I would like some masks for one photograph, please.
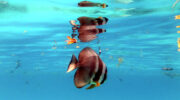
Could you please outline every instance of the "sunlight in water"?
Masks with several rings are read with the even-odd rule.
[[[172,8],[174,8],[180,0],[176,0],[173,5]]]
[[[179,47],[178,51],[180,51],[180,39],[179,37],[177,41],[178,45],[178,49]]]

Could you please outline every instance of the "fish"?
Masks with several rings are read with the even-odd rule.
[[[80,26],[89,25],[87,26],[91,25],[93,26],[96,25],[94,26],[104,25],[108,22],[108,18],[104,17],[97,17],[99,18],[90,17],[82,16],[84,17],[80,17],[78,18],[80,25]]]
[[[79,33],[78,37],[81,43],[82,42],[88,42],[93,40],[97,38],[97,36],[96,35],[107,31],[104,29],[95,28],[93,29],[87,29],[86,31],[86,26],[83,27],[80,27],[78,31]]]
[[[73,32],[75,32],[75,30],[78,30],[78,37],[81,43],[82,42],[88,42],[93,40],[97,38],[97,36],[96,35],[100,33],[106,32],[106,30],[104,29],[96,28],[96,26],[103,25],[107,23],[108,21],[109,20],[105,17],[91,18],[93,17],[80,17],[78,18],[80,25],[75,24],[76,21],[72,20],[70,21],[71,25],[75,26],[72,28]],[[70,44],[77,43],[77,40],[75,38],[77,34],[75,34],[73,33],[71,37],[70,36],[66,37],[69,39],[65,41],[68,43],[66,44]]]
[[[109,20],[105,17],[94,18],[88,17],[79,17],[78,19],[80,23],[80,28],[79,26],[78,33],[79,33],[78,38],[79,38],[81,42],[88,42],[93,40],[97,38],[97,37],[96,35],[100,33],[106,32],[106,30],[104,29],[96,28],[96,26],[103,25],[107,23],[108,21]]]
[[[89,84],[90,86],[85,89],[91,89],[95,87],[97,87],[101,85],[106,81],[107,77],[107,68],[105,64],[101,59],[97,53],[92,49],[90,47],[86,47],[79,53],[78,60],[74,54],[73,54],[67,70],[67,72],[70,72],[76,69],[77,69],[74,76],[74,83],[77,88],[81,88]]]
[[[101,3],[96,3],[88,1],[83,1],[77,4],[79,5],[77,6],[82,7],[100,7],[104,8],[108,7],[108,5],[104,3],[103,4]]]

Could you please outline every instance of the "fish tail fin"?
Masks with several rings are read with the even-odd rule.
[[[73,54],[70,62],[68,68],[67,72],[69,72],[77,68],[78,61],[74,54]]]
[[[102,5],[102,8],[106,8],[106,4],[104,2]]]
[[[77,40],[73,38],[72,38],[69,36],[67,36],[68,40],[66,40],[67,44],[72,44],[77,42]]]

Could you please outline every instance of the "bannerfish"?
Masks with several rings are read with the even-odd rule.
[[[96,3],[88,1],[83,1],[77,4],[79,5],[77,6],[82,7],[100,7],[104,8],[108,7],[108,5],[104,3]]]
[[[88,17],[79,17],[78,19],[80,23],[80,28],[79,26],[78,33],[79,33],[78,38],[79,38],[81,42],[88,42],[93,40],[97,38],[97,37],[96,35],[100,33],[107,32],[105,31],[107,30],[103,29],[96,28],[96,26],[103,25],[107,23],[108,21],[109,20],[105,17],[94,18]]]
[[[76,29],[77,30],[78,30],[79,33],[78,38],[79,38],[81,42],[88,42],[93,40],[97,38],[97,36],[96,35],[100,33],[107,32],[105,31],[107,30],[103,29],[96,28],[96,26],[103,25],[107,23],[108,21],[109,20],[105,17],[91,18],[93,17],[80,17],[78,18],[80,25],[78,25],[77,26],[76,21],[72,20],[71,19],[70,24],[74,26],[72,30],[73,30],[74,33]],[[72,38],[69,36],[67,36],[68,40],[66,40],[67,44],[70,44],[77,43],[77,39],[76,41],[75,36],[78,34],[74,34],[73,33]]]
[[[95,35],[102,33],[107,31],[104,29],[95,28],[91,29],[87,30],[89,29],[85,30],[87,29],[85,28],[89,26],[83,26],[85,27],[80,27],[78,31],[79,33],[78,37],[81,42],[88,42],[93,40],[97,38],[97,36]]]
[[[91,85],[87,88],[85,89],[91,89],[95,87],[97,87],[104,83],[107,78],[107,68],[104,62],[103,62],[95,51],[88,47],[86,47],[81,51],[79,55],[78,60],[77,59],[73,54],[69,65],[68,68],[67,72],[71,72],[72,70],[77,69],[75,74],[74,77],[74,83],[77,88],[81,88],[89,84]]]
[[[79,17],[78,20],[79,20],[80,26],[88,25],[92,25],[95,26],[93,25],[97,26],[106,24],[108,22],[108,18],[104,17],[92,18],[94,17],[87,17],[83,16],[85,17]]]

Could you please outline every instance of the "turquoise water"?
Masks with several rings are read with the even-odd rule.
[[[104,9],[95,7],[96,8],[81,8],[77,7],[77,3],[83,0],[11,0],[6,0],[7,3],[0,1],[0,100],[102,100],[100,99],[109,100],[180,100],[180,52],[178,52],[177,39],[180,35],[176,32],[179,30],[175,27],[180,24],[180,20],[175,20],[175,16],[179,14],[179,4],[172,8],[173,5],[176,0],[113,0],[109,1],[97,0],[92,0],[95,2],[102,2],[106,3],[110,6]],[[108,77],[105,83],[98,87],[91,90],[87,90],[84,88],[78,89],[74,86],[73,79],[75,71],[66,74],[67,67],[73,53],[77,56],[82,49],[88,46],[98,52],[98,47],[100,46],[102,50],[101,56],[100,56],[107,66],[108,70]],[[101,43],[97,44],[97,39],[87,43],[80,43],[68,45],[65,41],[67,36],[70,36],[72,32],[69,20],[77,20],[77,18],[82,16],[95,17],[107,17],[109,20],[107,24],[99,27],[106,29],[108,31],[97,36]],[[173,71],[166,71],[161,69],[164,67],[170,67],[174,69]],[[122,62],[118,62],[119,57],[124,60]],[[79,45],[79,49],[75,47]]]

